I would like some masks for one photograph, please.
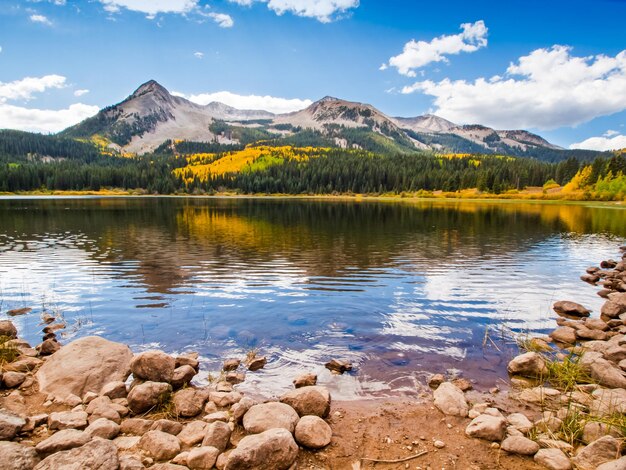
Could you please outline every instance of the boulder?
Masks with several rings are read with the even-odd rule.
[[[75,470],[80,469],[119,470],[119,463],[116,446],[110,441],[98,438],[94,439],[80,447],[56,453],[42,460],[35,468],[35,470]]]
[[[302,417],[298,422],[295,429],[295,438],[298,444],[313,449],[320,449],[330,444],[332,436],[332,431],[329,425],[324,420],[317,416],[308,415]]]
[[[609,361],[603,358],[601,353],[591,352],[587,352],[581,358],[580,363],[584,370],[599,384],[609,388],[626,388],[626,378],[622,373],[621,369]]]
[[[246,431],[250,433],[261,433],[270,429],[279,428],[287,429],[292,434],[299,419],[297,412],[290,406],[284,403],[272,402],[252,406],[248,412],[244,416],[243,421],[243,425]]]
[[[16,372],[8,371],[3,374],[0,383],[3,383],[5,387],[9,389],[18,387],[27,379],[27,374],[20,372]]]
[[[193,378],[197,373],[195,369],[189,365],[184,365],[177,368],[174,371],[171,382],[172,386],[176,389],[180,388],[190,383]]]
[[[576,455],[572,460],[577,469],[582,470],[594,470],[600,465],[620,457],[621,449],[621,441],[611,436],[604,436],[592,442],[578,451]]]
[[[134,377],[142,380],[154,382],[171,382],[176,366],[176,362],[174,358],[161,351],[146,351],[133,357],[130,367]]]
[[[22,429],[26,424],[26,420],[19,416],[8,411],[2,410],[0,408],[0,440],[10,440],[14,438]]]
[[[2,320],[4,321],[0,321],[0,336],[9,337],[7,338],[13,339],[17,338],[17,330],[13,323],[11,321],[7,320]]]
[[[128,395],[128,407],[133,413],[138,414],[143,413],[164,403],[168,400],[172,391],[172,388],[170,384],[159,382],[146,382],[133,387],[133,388]]]
[[[0,441],[0,469],[7,470],[32,470],[35,465],[39,462],[39,457],[33,447],[30,447],[13,442],[4,441]]]
[[[120,425],[112,421],[105,418],[99,418],[89,425],[85,430],[87,434],[93,437],[98,437],[104,439],[111,440],[118,436],[120,432]]]
[[[612,427],[604,423],[593,421],[589,421],[584,426],[581,440],[586,444],[589,444],[604,436],[609,435],[616,438],[622,438],[620,431],[616,427]]]
[[[49,357],[37,373],[40,391],[61,399],[73,394],[82,397],[88,392],[99,393],[104,385],[113,381],[125,381],[129,375],[132,353],[127,346],[97,337],[85,337],[69,343],[56,353]]]
[[[188,365],[192,367],[197,371],[199,370],[199,353],[195,352],[189,352],[191,353],[186,353],[176,357],[175,360],[175,367],[178,368],[184,365]]]
[[[561,326],[550,333],[549,336],[556,342],[567,344],[575,344],[577,339],[576,336],[576,331],[574,328],[567,326]]]
[[[571,470],[572,466],[569,459],[562,450],[554,448],[550,448],[546,449],[541,449],[535,454],[534,459],[537,463],[544,466],[549,470]]]
[[[500,441],[505,438],[507,423],[503,417],[498,417],[485,414],[482,414],[470,422],[466,429],[466,436],[474,438],[478,438],[490,441]]]
[[[583,340],[594,340],[605,341],[608,337],[606,332],[596,329],[592,329],[584,327],[576,330],[576,338]]]
[[[43,456],[83,446],[92,439],[86,432],[73,429],[66,429],[58,432],[38,444],[35,448],[38,454]]]
[[[545,361],[542,356],[535,352],[527,352],[516,357],[509,362],[507,369],[510,374],[519,375],[527,377],[541,377],[547,375],[548,370]]]
[[[604,321],[600,319],[587,319],[584,324],[586,328],[593,329],[591,330],[596,330],[607,331],[609,328],[608,324]]]
[[[434,403],[437,408],[446,415],[465,417],[468,415],[469,409],[465,396],[461,390],[450,382],[443,382],[434,392]]]
[[[37,350],[41,356],[46,356],[51,355],[55,353],[62,348],[56,339],[52,338],[44,341],[41,344],[37,346]]]
[[[229,444],[232,430],[229,425],[220,421],[216,421],[207,426],[205,435],[202,441],[202,447],[207,446],[217,448],[220,453],[225,451]]]
[[[209,393],[203,389],[185,388],[187,389],[180,390],[175,393],[172,399],[172,404],[173,402],[175,412],[178,416],[186,418],[194,417],[202,412],[205,404],[209,397]]]
[[[139,436],[141,436],[150,430],[150,429],[153,424],[152,420],[137,418],[132,418],[124,420],[121,424],[121,432],[124,434],[129,434]]]
[[[329,392],[325,387],[315,386],[308,386],[299,388],[288,392],[280,397],[280,401],[289,405],[301,416],[309,415],[313,415],[324,418],[330,413],[331,397]]]
[[[593,400],[590,407],[591,414],[602,416],[607,416],[616,413],[626,414],[626,390],[622,389],[598,389],[592,392],[592,396]]]
[[[205,438],[206,430],[208,425],[206,422],[197,420],[189,423],[185,425],[181,431],[177,436],[183,448],[188,448],[193,446],[201,442]]]
[[[126,398],[127,396],[127,391],[125,382],[119,381],[111,382],[105,385],[101,390],[100,395],[105,396],[113,400],[113,399]]]
[[[539,451],[539,445],[535,442],[525,437],[521,436],[510,436],[503,440],[501,444],[501,449],[507,452],[515,454],[524,455],[533,455]]]
[[[271,429],[258,434],[244,437],[235,449],[230,452],[225,466],[225,470],[286,470],[290,468],[296,460],[298,453],[298,447],[291,433],[285,429],[280,428],[278,429]]]
[[[590,315],[590,311],[580,304],[574,302],[568,301],[559,301],[553,304],[553,309],[557,314],[562,315],[577,317],[587,317]]]
[[[191,449],[187,457],[187,461],[186,465],[192,470],[209,470],[213,468],[220,453],[220,451],[213,447],[202,447]]]
[[[49,415],[48,424],[50,430],[77,429],[84,429],[88,424],[88,414],[84,411],[72,411],[68,412],[54,412]]]
[[[174,436],[164,432],[154,430],[156,431],[150,431],[143,435],[139,443],[139,447],[146,452],[153,458],[158,461],[170,460],[178,454],[180,453],[180,441]]]
[[[308,373],[298,376],[293,382],[295,388],[299,388],[309,386],[313,386],[317,384],[317,375],[312,373]]]

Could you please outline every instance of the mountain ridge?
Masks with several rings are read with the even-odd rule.
[[[261,110],[241,110],[216,101],[203,106],[171,93],[155,80],[149,80],[140,86],[123,101],[100,110],[98,114],[61,132],[60,135],[77,138],[92,138],[96,136],[105,138],[115,150],[139,154],[152,152],[166,141],[186,140],[227,145],[250,143],[236,136],[256,128],[258,136],[271,139],[303,139],[315,135],[341,148],[360,148],[373,151],[406,152],[425,150],[454,153],[501,153],[524,156],[535,151],[558,151],[563,149],[526,130],[497,130],[481,125],[458,125],[436,115],[428,114],[412,117],[391,117],[369,104],[344,100],[327,95],[304,109],[289,113],[277,114]]]

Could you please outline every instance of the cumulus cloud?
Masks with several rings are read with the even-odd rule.
[[[498,128],[525,128],[552,129],[565,126],[574,126],[598,117],[626,110],[626,49],[613,57],[604,55],[581,57],[573,56],[571,47],[556,45],[549,48],[538,49],[508,66],[505,77],[479,78],[473,81],[444,79],[438,82],[429,80],[417,82],[402,89],[405,94],[420,92],[434,97],[435,114],[457,123],[479,123]]]
[[[300,110],[312,105],[312,100],[288,99],[269,96],[245,95],[240,95],[226,91],[221,92],[187,95],[175,92],[173,94],[177,96],[183,97],[195,103],[202,105],[206,105],[212,102],[220,102],[238,109],[253,110],[263,110],[275,113],[286,113]]]
[[[266,3],[268,7],[279,15],[290,13],[303,17],[314,18],[323,23],[328,23],[337,18],[337,16],[345,13],[359,6],[359,0],[228,0],[234,3],[245,6],[249,6],[256,2]]]
[[[202,59],[204,57],[204,53],[202,52],[196,52],[192,55],[195,55],[193,56],[199,59]]]
[[[73,96],[79,97],[87,94],[91,91],[87,89],[77,89],[79,90],[75,90],[73,94],[75,95]]]
[[[33,132],[40,132],[47,133],[60,131],[83,120],[96,114],[100,108],[97,107],[79,103],[70,105],[68,108],[58,110],[36,109],[32,109],[5,104],[0,104],[0,122],[3,128],[15,129]]]
[[[190,12],[196,8],[198,4],[198,0],[98,0],[103,4],[106,11],[113,13],[119,12],[121,9],[125,9],[146,14],[149,18],[153,18],[160,13],[173,13],[182,14]]]
[[[50,26],[52,23],[46,16],[39,14],[31,14],[29,18],[31,22],[38,23]]]
[[[32,99],[35,93],[42,93],[48,89],[63,88],[66,83],[66,78],[58,75],[48,75],[41,77],[28,77],[10,82],[0,82],[0,103],[4,103],[8,100],[28,100]]]
[[[428,41],[418,41],[412,40],[406,43],[402,53],[389,59],[389,63],[382,66],[379,70],[385,70],[388,66],[395,67],[400,74],[411,77],[417,76],[415,70],[435,62],[448,62],[447,55],[456,55],[462,52],[471,53],[487,46],[487,39],[488,29],[483,20],[472,23],[461,24],[461,33],[454,35],[443,35]]]
[[[582,149],[602,151],[606,151],[622,149],[626,148],[626,135],[619,135],[611,134],[611,137],[606,137],[606,133],[604,137],[592,137],[581,142],[570,145],[570,149]]]
[[[217,23],[219,27],[224,28],[230,28],[234,26],[234,21],[230,15],[221,13],[209,13],[208,16],[213,19],[215,23]]]

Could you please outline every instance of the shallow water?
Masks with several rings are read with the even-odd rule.
[[[127,343],[136,351],[158,347],[169,352],[199,351],[203,359],[203,380],[209,371],[218,372],[221,359],[256,349],[270,359],[265,370],[248,374],[244,390],[280,393],[301,372],[315,370],[337,399],[414,392],[429,372],[460,371],[480,388],[493,386],[506,377],[506,363],[515,350],[509,332],[545,333],[555,326],[551,303],[561,299],[576,300],[598,312],[602,302],[593,287],[578,280],[586,267],[617,254],[626,234],[626,209],[553,204],[426,201],[403,203],[269,199],[117,198],[0,198],[0,318],[10,309],[33,306],[33,313],[13,318],[25,338],[35,345],[41,337],[40,315],[44,310],[62,316],[68,324],[61,341],[96,334]],[[330,358],[348,359],[356,365],[354,373],[332,377],[322,366]]]

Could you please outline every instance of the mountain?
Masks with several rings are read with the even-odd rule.
[[[328,96],[297,112],[277,115],[266,111],[241,110],[216,102],[201,106],[179,96],[175,96],[153,79],[141,86],[124,101],[101,110],[97,115],[63,131],[61,136],[85,139],[103,139],[114,150],[140,154],[154,151],[166,141],[180,141],[208,142],[220,145],[244,145],[262,140],[293,144],[318,146],[322,144],[335,147],[363,149],[383,153],[405,153],[420,150],[432,150],[451,153],[496,153],[558,160],[567,157],[568,153],[539,136],[523,130],[496,130],[480,125],[458,125],[435,115],[426,115],[406,118],[388,116],[369,104],[348,101]]]

